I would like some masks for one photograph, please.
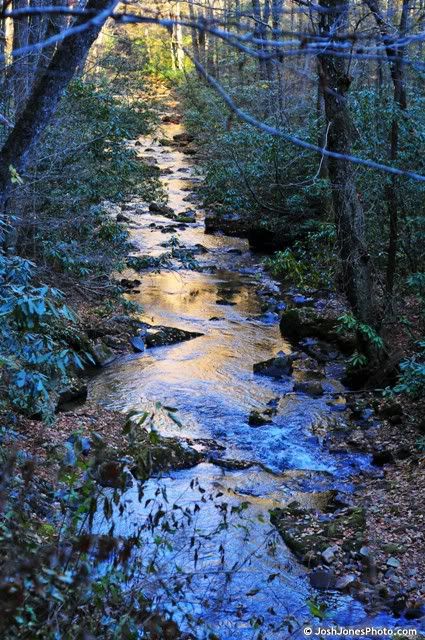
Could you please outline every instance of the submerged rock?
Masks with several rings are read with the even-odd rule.
[[[163,123],[170,124],[180,124],[182,117],[180,114],[176,113],[172,113],[170,114],[166,114],[162,116],[161,120]]]
[[[189,143],[193,141],[194,140],[194,136],[186,132],[184,132],[173,135],[173,140],[180,143],[185,142]]]
[[[218,305],[227,306],[235,306],[237,303],[233,301],[225,299],[220,298],[216,300],[216,304]]]
[[[293,357],[282,352],[278,352],[277,356],[266,361],[260,362],[253,365],[254,373],[261,375],[269,376],[275,378],[280,378],[288,376],[293,372]]]

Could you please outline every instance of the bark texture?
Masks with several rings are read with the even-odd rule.
[[[356,315],[361,321],[372,325],[376,324],[375,308],[371,280],[371,266],[366,240],[364,211],[356,189],[355,171],[353,165],[342,158],[329,158],[328,168],[331,185],[339,251],[342,268],[342,287]],[[322,86],[328,132],[328,147],[330,151],[345,155],[350,153],[352,144],[353,127],[346,97],[351,83],[347,60],[332,54],[332,45],[328,45],[325,53],[319,55],[319,76]],[[321,0],[320,6],[327,10],[321,13],[320,24],[320,33],[331,40],[346,30],[348,17],[348,0]]]
[[[66,35],[54,54],[52,59],[42,75],[33,87],[23,110],[0,152],[0,213],[4,214],[11,185],[11,167],[19,173],[25,168],[31,150],[48,124],[56,110],[60,99],[91,46],[96,39],[107,17],[108,10],[112,11],[116,4],[116,0],[88,0],[87,9],[95,11],[100,16],[101,12],[105,12],[104,18],[99,19],[95,24],[90,24],[83,30],[77,33]],[[84,16],[77,19],[73,26],[83,25],[88,19]]]

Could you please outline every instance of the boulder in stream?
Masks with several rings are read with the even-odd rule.
[[[166,326],[151,326],[146,331],[144,338],[145,344],[147,348],[170,345],[200,337],[204,334]]]
[[[273,410],[269,408],[263,411],[256,410],[252,410],[249,415],[248,420],[248,424],[253,427],[261,426],[272,423],[272,418]]]
[[[268,360],[254,364],[253,369],[255,374],[263,375],[275,378],[282,378],[291,375],[293,368],[293,357],[282,352],[279,352],[276,356]]]
[[[320,381],[310,380],[305,380],[303,381],[298,381],[294,383],[293,390],[296,392],[302,393],[314,397],[319,397],[323,395],[324,391],[322,383]]]
[[[173,219],[175,215],[174,212],[172,208],[164,204],[155,202],[151,202],[149,205],[149,211],[154,213],[158,213],[164,216],[169,217],[173,217]]]

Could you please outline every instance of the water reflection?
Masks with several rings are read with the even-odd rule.
[[[116,519],[116,534],[131,535],[146,519],[145,499],[158,500],[158,481],[166,491],[168,506],[174,504],[183,510],[199,503],[200,493],[193,483],[197,477],[208,495],[216,498],[201,500],[196,519],[196,532],[203,540],[201,554],[195,564],[191,545],[192,534],[186,529],[179,530],[170,545],[155,550],[163,567],[165,581],[172,578],[166,572],[179,563],[184,574],[193,573],[193,580],[183,588],[183,600],[179,597],[181,621],[188,612],[203,619],[222,640],[247,640],[257,636],[251,620],[261,615],[267,630],[264,637],[281,639],[289,634],[284,617],[290,613],[300,622],[309,618],[306,603],[310,590],[302,570],[270,527],[268,510],[294,499],[313,504],[315,499],[314,491],[323,491],[368,462],[363,457],[345,454],[333,455],[323,449],[310,429],[318,416],[329,411],[324,398],[315,399],[293,394],[291,379],[277,381],[253,374],[253,364],[268,359],[281,350],[291,351],[280,335],[278,325],[251,318],[262,314],[262,303],[257,294],[256,265],[245,240],[204,235],[201,214],[198,210],[198,222],[178,230],[179,241],[185,246],[203,245],[208,251],[199,257],[201,264],[219,267],[214,273],[170,269],[144,275],[139,293],[130,297],[143,305],[142,319],[154,324],[172,326],[202,333],[201,337],[172,346],[155,348],[139,355],[127,356],[106,369],[91,383],[91,397],[111,408],[122,410],[152,408],[156,401],[177,407],[183,427],[178,427],[172,420],[160,422],[161,433],[193,440],[207,438],[217,443],[211,454],[222,458],[252,463],[249,468],[237,471],[225,470],[215,464],[203,463],[190,470],[175,472],[160,481],[152,479],[143,486],[144,500],[140,502],[137,484],[126,492],[125,500],[131,516]],[[177,213],[189,209],[186,177],[194,177],[188,158],[178,151],[149,141],[150,155],[157,157],[161,168],[172,171],[161,179],[169,195],[169,204]],[[131,215],[134,222],[132,236],[141,254],[157,256],[167,250],[163,245],[176,231],[172,220],[146,212]],[[246,527],[233,526],[210,538],[211,529],[217,527],[223,500],[232,506],[248,503]],[[361,607],[350,599],[340,596],[334,603],[333,619],[353,623],[364,617]],[[272,423],[255,428],[248,425],[250,410],[262,410],[272,400],[278,406]],[[226,579],[227,569],[243,561],[231,582]],[[180,129],[173,125],[166,131],[169,138]],[[145,545],[152,545],[152,536],[149,532]],[[159,590],[163,605],[167,591]],[[98,529],[106,526],[99,515]],[[223,565],[221,546],[226,551]]]

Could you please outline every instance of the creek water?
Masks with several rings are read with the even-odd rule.
[[[90,397],[109,408],[122,411],[153,409],[156,403],[177,408],[180,425],[159,410],[158,429],[162,435],[188,439],[201,450],[208,449],[210,461],[142,483],[136,482],[124,494],[125,514],[115,517],[115,533],[126,537],[140,531],[153,509],[174,509],[182,526],[167,534],[167,543],[146,528],[142,555],[145,567],[153,557],[160,568],[156,581],[140,582],[140,588],[150,592],[161,608],[170,609],[182,629],[196,629],[196,638],[207,637],[211,630],[222,640],[302,636],[302,625],[314,620],[307,602],[318,595],[311,589],[306,571],[298,564],[269,522],[269,509],[295,500],[314,505],[319,493],[333,487],[350,493],[350,475],[370,464],[366,456],[329,453],[312,431],[312,424],[331,411],[326,393],[321,399],[292,393],[293,380],[277,380],[253,374],[253,364],[292,348],[280,335],[277,315],[264,312],[262,291],[274,292],[277,286],[262,270],[258,256],[251,254],[246,240],[205,234],[203,211],[192,201],[198,179],[192,159],[175,147],[160,144],[156,137],[140,141],[139,153],[157,160],[169,205],[176,214],[195,209],[197,220],[178,229],[171,219],[148,211],[148,207],[135,200],[124,209],[131,220],[131,237],[140,255],[156,257],[168,250],[164,245],[175,235],[184,248],[202,245],[206,251],[196,256],[202,270],[190,270],[179,264],[144,273],[139,291],[129,296],[144,307],[140,319],[151,324],[171,326],[201,333],[200,337],[173,345],[158,347],[118,359],[91,382]],[[355,624],[367,619],[361,605],[348,596],[333,594],[325,596],[329,614],[328,623]],[[272,402],[278,407],[271,423],[255,428],[247,424],[251,410],[262,410]],[[331,368],[324,385],[327,392],[342,389]],[[169,138],[182,131],[179,125],[164,125],[161,134]],[[98,529],[110,527],[99,515]],[[378,619],[381,625],[394,623],[385,616]]]

